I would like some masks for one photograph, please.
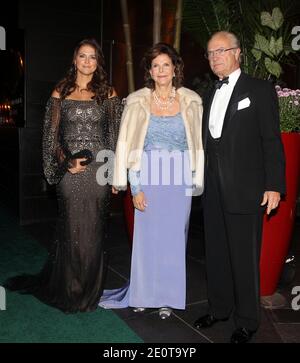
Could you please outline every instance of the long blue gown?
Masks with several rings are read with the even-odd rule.
[[[99,306],[106,308],[114,308],[139,307],[150,308],[169,307],[177,309],[185,309],[186,293],[186,245],[191,204],[192,176],[189,163],[188,149],[182,115],[179,113],[174,116],[157,116],[151,115],[150,122],[145,141],[140,172],[129,172],[129,179],[133,196],[141,190],[145,193],[147,204],[146,211],[135,210],[134,231],[130,281],[122,288],[111,290],[105,290],[100,300]]]

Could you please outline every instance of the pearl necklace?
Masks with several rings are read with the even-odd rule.
[[[158,96],[155,90],[153,92],[153,98],[154,102],[157,106],[159,108],[163,110],[166,110],[170,108],[174,102],[175,100],[176,94],[176,90],[173,86],[169,96],[167,97],[166,101],[163,101],[161,100],[159,94]]]

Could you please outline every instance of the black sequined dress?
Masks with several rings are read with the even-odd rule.
[[[93,100],[82,101],[69,99],[61,100],[52,96],[47,103],[45,116],[43,138],[43,153],[44,171],[47,181],[51,184],[56,184],[59,210],[57,226],[57,237],[52,247],[47,261],[42,271],[36,276],[24,276],[11,279],[7,286],[12,290],[21,290],[25,293],[31,293],[44,302],[69,313],[80,311],[92,311],[96,309],[102,292],[103,282],[103,246],[104,234],[109,208],[111,188],[110,184],[100,185],[95,177],[98,169],[108,161],[101,156],[99,162],[99,151],[115,149],[122,110],[122,105],[118,97],[107,98],[100,106]],[[72,174],[67,171],[70,161],[70,155],[85,149],[91,150],[94,159],[83,173]]]

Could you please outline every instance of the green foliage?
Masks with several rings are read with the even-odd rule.
[[[268,79],[272,77],[278,79],[282,73],[282,65],[291,62],[291,53],[294,53],[291,47],[292,36],[291,31],[292,27],[286,18],[296,14],[295,0],[285,1],[273,0],[184,0],[183,23],[183,28],[187,31],[205,48],[209,38],[215,31],[226,30],[234,32],[239,38],[241,42],[242,66],[243,70],[247,73],[258,78],[264,79]]]
[[[232,9],[228,7],[226,1],[214,0],[208,0],[204,1],[200,0],[184,0],[183,9],[183,26],[185,30],[192,34],[195,40],[197,41],[205,48],[209,37],[215,32],[219,30],[231,30],[231,25],[230,21],[232,14]]]
[[[264,60],[264,64],[266,68],[266,69],[269,73],[273,75],[277,78],[279,78],[282,72],[282,69],[279,63],[267,57],[266,56]]]
[[[253,48],[251,49],[251,53],[255,59],[249,59],[255,66],[253,75],[258,76],[261,78],[268,78],[272,76],[279,78],[282,72],[281,64],[288,62],[290,52],[292,52],[291,43],[291,32],[287,31],[289,25],[284,22],[284,18],[281,9],[276,7],[271,11],[273,12],[262,11],[260,15],[260,19],[262,27],[260,31],[256,30],[255,35],[255,40]]]
[[[277,7],[273,9],[272,14],[268,13],[269,12],[263,11],[261,14],[261,23],[263,26],[267,26],[276,31],[282,26],[284,21],[283,16],[281,10]]]

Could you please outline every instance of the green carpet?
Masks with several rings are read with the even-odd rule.
[[[98,309],[94,312],[87,313],[65,314],[55,308],[49,307],[30,295],[23,295],[6,291],[6,310],[0,310],[0,342],[14,342],[25,343],[29,342],[50,343],[71,343],[75,342],[92,343],[138,343],[143,342],[119,317],[109,310]],[[39,271],[46,259],[46,250],[36,241],[24,233],[13,216],[0,207],[0,285],[9,277],[24,273],[35,273]]]

